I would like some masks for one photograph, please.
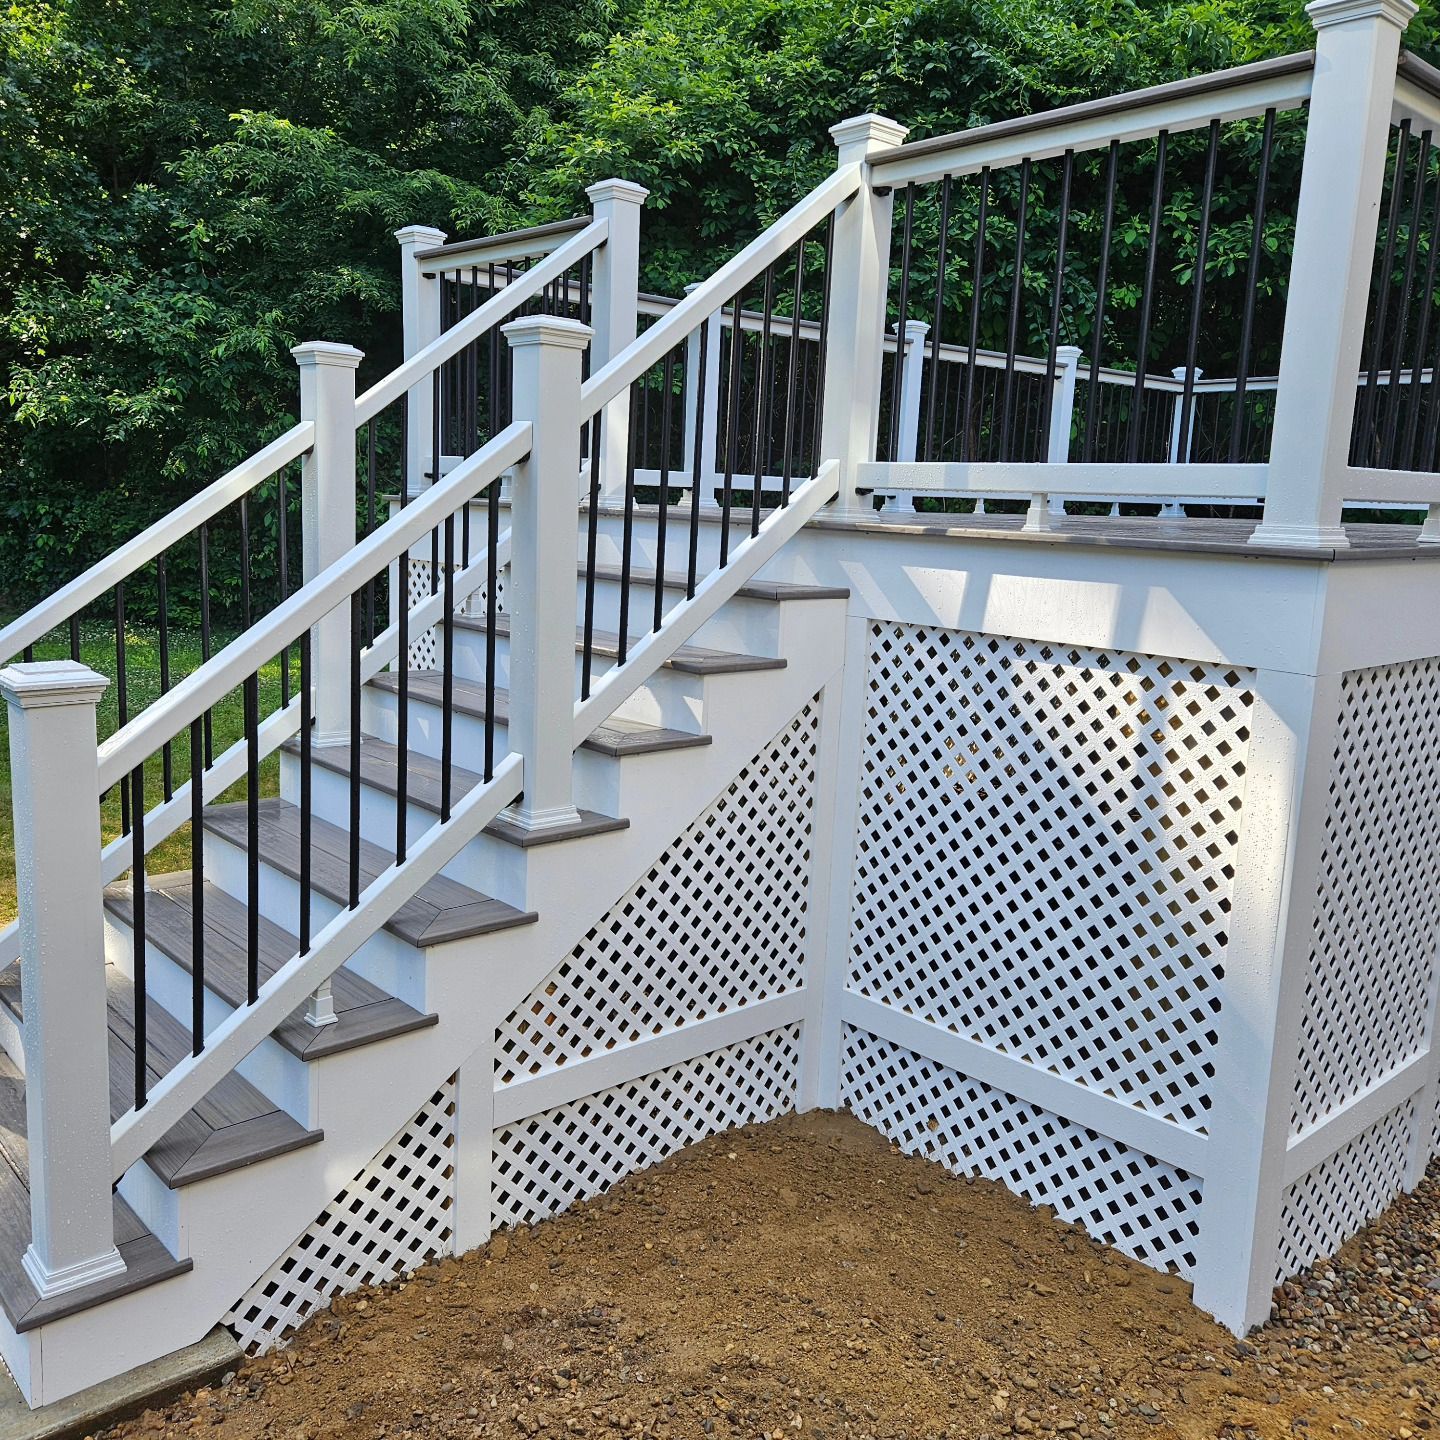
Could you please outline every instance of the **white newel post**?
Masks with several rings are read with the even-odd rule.
[[[1264,515],[1250,543],[1326,547],[1347,545],[1341,518],[1363,332],[1365,324],[1401,34],[1417,9],[1409,0],[1313,0],[1306,10],[1316,28],[1316,55],[1284,327]]]
[[[901,463],[913,462],[918,458],[924,361],[924,342],[930,327],[925,321],[905,321],[897,336],[897,362],[903,345],[904,364],[901,368],[901,385],[898,400],[898,417],[895,452],[891,460]],[[907,491],[896,491],[895,499],[897,509],[914,508],[914,494]]]
[[[523,796],[505,813],[530,832],[561,827],[579,820],[572,793],[573,740],[571,719],[575,702],[575,624],[578,584],[575,554],[575,491],[579,462],[581,358],[593,332],[588,326],[566,319],[532,315],[502,327],[513,352],[513,417],[533,424],[530,455],[516,468],[511,515],[511,557],[506,604],[511,616],[509,747],[523,758]]]
[[[1082,352],[1078,346],[1061,344],[1055,351],[1055,375],[1050,408],[1046,463],[1068,465],[1069,459],[1078,367]],[[1023,528],[1032,532],[1052,529],[1056,521],[1063,521],[1067,513],[1063,497],[1050,493],[1037,493],[1032,495]],[[983,496],[977,502],[977,513],[983,513]]]
[[[693,480],[698,428],[701,447],[699,475],[701,507],[715,507],[716,466],[714,462],[719,413],[721,320],[718,312],[691,332],[686,341],[684,385],[684,489],[688,489]],[[702,330],[705,336],[705,370],[702,383],[698,385]],[[687,296],[699,286],[691,284],[684,287]]]
[[[431,227],[415,225],[393,232],[401,248],[402,324],[404,358],[408,360],[439,337],[441,285],[438,274],[423,274],[419,253],[445,243],[446,232]],[[409,494],[414,495],[424,487],[433,430],[432,387],[428,379],[407,391],[406,484]]]
[[[591,350],[591,373],[597,371],[635,339],[637,328],[641,209],[649,192],[635,183],[611,178],[586,188],[595,219],[607,221],[606,241],[594,254],[591,316],[594,338]],[[602,416],[602,432],[599,453],[601,492],[609,496],[624,493],[628,449],[629,395],[621,395],[605,407]]]
[[[124,1271],[113,1230],[107,1025],[98,796],[96,708],[108,682],[86,666],[69,660],[21,664],[0,670],[0,689],[7,700],[22,954],[23,1027],[32,1238],[21,1263],[42,1299]]]
[[[291,350],[301,370],[301,417],[315,424],[314,444],[303,460],[302,483],[303,575],[307,584],[355,546],[357,536],[355,422],[356,369],[363,353],[351,346],[312,341]],[[335,745],[349,740],[350,613],[343,605],[321,620],[312,631],[312,671],[316,745]]]
[[[869,113],[840,122],[829,130],[837,148],[837,167],[843,169],[856,164],[862,165],[860,189],[836,211],[829,286],[829,320],[819,461],[840,461],[839,493],[835,502],[836,513],[866,513],[856,494],[857,465],[875,460],[888,288],[892,197],[889,187],[877,194],[867,159],[901,144],[908,129],[891,119]]]

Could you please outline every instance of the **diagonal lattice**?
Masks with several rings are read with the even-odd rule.
[[[1116,651],[1062,648],[990,635],[882,622],[872,629],[852,921],[851,989],[1192,1128],[1203,1129],[1209,1092],[1252,701],[1248,671]]]
[[[1424,1048],[1440,923],[1440,767],[1435,754],[1440,732],[1440,659],[1433,659],[1349,672],[1342,679],[1340,717],[1333,756],[1295,1075],[1292,1134],[1322,1119]]]
[[[497,1029],[496,1080],[502,1086],[798,988],[803,984],[819,704],[813,702],[794,718],[595,926],[573,952]]]

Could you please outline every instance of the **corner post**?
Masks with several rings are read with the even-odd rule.
[[[1249,543],[1324,548],[1346,546],[1342,512],[1363,332],[1365,325],[1401,34],[1417,10],[1410,0],[1314,0],[1306,9],[1317,31],[1315,63],[1284,328],[1264,514]]]
[[[425,274],[418,256],[420,252],[444,244],[447,232],[431,227],[415,225],[393,232],[401,248],[401,268],[403,359],[408,360],[440,336],[441,285],[437,274]],[[408,493],[413,496],[423,488],[423,477],[427,468],[429,440],[433,433],[432,388],[428,383],[420,383],[407,392],[407,416],[404,482]]]
[[[592,318],[594,339],[591,351],[591,373],[608,363],[637,337],[641,210],[649,192],[637,184],[612,177],[586,188],[595,218],[607,221],[607,237],[594,256]],[[605,495],[623,494],[629,441],[629,393],[610,402],[603,410],[599,453],[601,493]]]
[[[303,577],[307,584],[351,550],[357,542],[355,428],[356,369],[363,353],[351,346],[312,341],[292,349],[301,377],[301,417],[315,424],[314,444],[302,463]],[[312,638],[315,732],[316,745],[335,745],[349,738],[350,615],[342,605],[316,624]]]
[[[840,461],[839,493],[834,503],[835,514],[864,514],[856,489],[857,465],[875,460],[889,274],[892,196],[889,186],[875,186],[868,161],[901,144],[908,129],[889,118],[867,113],[841,122],[829,130],[837,148],[837,168],[860,166],[860,189],[836,211],[830,275],[827,279],[830,303],[819,459]]]
[[[523,795],[505,814],[527,832],[556,829],[579,820],[572,793],[573,740],[571,719],[575,703],[575,624],[578,584],[575,556],[575,500],[579,458],[581,359],[593,332],[588,326],[566,319],[532,315],[506,324],[502,330],[513,352],[513,417],[532,423],[531,452],[516,469],[511,514],[511,555],[506,605],[512,617],[509,645],[509,744],[523,759]]]
[[[107,1027],[98,786],[96,708],[108,681],[84,665],[66,660],[14,665],[0,671],[0,687],[8,705],[22,954],[23,1026],[32,1236],[21,1265],[42,1299],[124,1272],[113,1229]]]

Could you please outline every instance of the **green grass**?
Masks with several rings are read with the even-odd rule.
[[[128,712],[132,721],[161,694],[159,634],[151,629],[126,628],[125,651]],[[16,916],[11,759],[4,706],[0,706],[0,923],[7,923]],[[100,740],[117,729],[118,695],[114,624],[95,621],[81,626],[80,660],[111,679],[96,716]],[[243,696],[239,689],[227,695],[213,710],[213,747],[216,757],[243,736]],[[190,868],[190,829],[188,824],[151,849],[147,868],[151,875]],[[202,659],[200,633],[170,630],[170,682],[172,686],[200,666]],[[278,657],[260,671],[260,714],[262,719],[280,706],[281,666]],[[101,833],[106,843],[121,833],[121,802],[118,786],[99,802]],[[163,798],[163,757],[158,752],[145,763],[146,810],[152,809]],[[173,784],[177,787],[189,777],[190,749],[188,727],[172,747]],[[69,658],[68,640],[63,632],[35,646],[35,660]],[[273,754],[261,761],[260,783],[262,796],[278,793],[279,757]],[[224,794],[224,800],[242,799],[247,790],[243,781]],[[218,652],[233,636],[216,634],[212,638],[212,653]],[[292,648],[290,659],[292,684],[298,673],[298,657]]]

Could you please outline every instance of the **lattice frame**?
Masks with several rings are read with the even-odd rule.
[[[250,1354],[270,1350],[338,1295],[400,1274],[453,1247],[456,1081],[451,1077],[222,1318]]]
[[[621,1046],[666,1033],[803,987],[819,720],[819,700],[812,700],[700,815],[497,1030],[496,1081],[502,1087]]]
[[[774,1118],[795,1108],[800,1056],[800,1026],[792,1025],[769,1031],[553,1108],[497,1130],[493,1136],[492,1223],[496,1228],[536,1222],[604,1191],[629,1173],[653,1164],[686,1145],[728,1128]]]
[[[1320,1121],[1425,1048],[1433,992],[1440,919],[1440,658],[1347,672],[1343,678],[1296,1062],[1291,1127],[1295,1133]]]
[[[848,988],[1185,1126],[1203,1131],[1209,1096],[1253,699],[1253,674],[1243,669],[1117,651],[1057,646],[972,632],[877,621],[871,628]]]
[[[1199,1178],[868,1031],[846,1025],[842,1039],[841,1102],[908,1153],[924,1155],[958,1174],[974,1174],[1000,1182],[1036,1204],[1051,1204],[1060,1218],[1082,1225],[1093,1236],[1150,1265],[1191,1276],[1196,1268],[1202,1183]]]

